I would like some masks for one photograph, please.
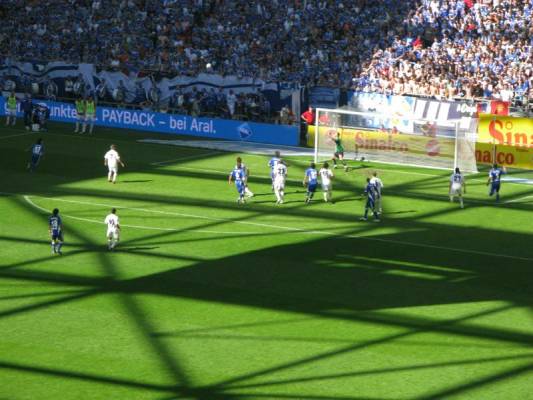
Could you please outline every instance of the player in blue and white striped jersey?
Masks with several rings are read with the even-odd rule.
[[[459,198],[461,208],[464,208],[463,197],[463,193],[466,194],[466,184],[463,176],[461,173],[459,168],[455,168],[454,173],[450,176],[449,192],[450,202],[453,202],[455,195]]]
[[[303,184],[307,189],[305,201],[306,204],[310,203],[316,191],[318,183],[318,173],[315,163],[311,163],[309,168],[306,169]]]
[[[359,219],[365,221],[366,221],[368,217],[369,210],[371,210],[373,214],[375,222],[380,222],[379,214],[376,209],[375,202],[378,195],[378,190],[375,184],[371,182],[371,178],[367,178],[367,184],[363,193],[367,196],[367,200],[365,205],[365,209],[364,216]]]
[[[250,175],[250,171],[248,167],[242,161],[241,157],[237,157],[237,165],[234,167],[237,168],[239,164],[244,171],[245,175],[244,184],[244,189],[246,197],[253,197],[254,193],[249,189],[248,184],[248,179]]]
[[[496,194],[496,201],[498,202],[500,198],[499,193],[501,185],[501,176],[507,172],[505,167],[499,168],[497,164],[493,164],[493,166],[489,172],[489,177],[487,183],[490,187],[489,196]]]
[[[44,146],[42,138],[39,138],[35,144],[30,147],[31,156],[30,161],[27,166],[27,168],[30,172],[34,172],[44,154]]]
[[[49,218],[49,233],[51,238],[51,242],[52,254],[57,254],[62,255],[61,249],[63,244],[63,229],[62,220],[59,215],[59,211],[56,207],[52,213],[52,214]]]
[[[237,160],[237,164],[234,168],[230,174],[228,178],[228,183],[231,184],[232,180],[234,180],[239,196],[236,202],[241,204],[245,203],[245,188],[246,174],[244,169],[243,169],[240,157]]]

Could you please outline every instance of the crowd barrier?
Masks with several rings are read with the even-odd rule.
[[[169,134],[187,135],[207,138],[264,143],[278,145],[295,146],[299,145],[299,132],[297,126],[277,125],[243,121],[196,117],[147,111],[115,108],[111,107],[97,107],[95,126],[99,126],[123,129],[130,129]],[[77,115],[74,104],[61,102],[44,101],[38,100],[33,103],[45,105],[50,109],[50,121],[73,123],[76,121]],[[7,106],[5,98],[0,97],[0,115],[5,115]],[[17,115],[21,117],[20,104]]]

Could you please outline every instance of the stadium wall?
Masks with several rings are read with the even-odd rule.
[[[97,107],[95,126],[125,129],[131,129],[165,134],[186,135],[216,139],[221,139],[262,143],[291,146],[299,146],[299,132],[297,126],[277,125],[243,121],[228,120],[212,118],[204,118],[137,110],[124,109],[108,107]],[[76,123],[77,114],[74,105],[69,103],[45,101],[36,101],[35,104],[44,104],[50,109],[50,121]],[[0,97],[0,115],[5,116],[7,106],[5,98]],[[22,113],[18,110],[17,115],[22,117]]]

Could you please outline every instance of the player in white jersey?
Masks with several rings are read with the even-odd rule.
[[[280,160],[276,165],[273,170],[274,176],[274,190],[277,200],[277,204],[282,204],[284,200],[284,190],[287,174],[287,167],[284,162]]]
[[[462,175],[459,168],[455,168],[455,172],[450,176],[449,192],[450,202],[453,202],[456,195],[459,199],[461,208],[464,208],[463,197],[463,193],[466,194],[466,184]]]
[[[120,228],[119,219],[116,214],[116,210],[117,209],[113,208],[110,214],[107,215],[104,222],[107,226],[107,231],[106,235],[108,242],[108,249],[113,251],[119,241],[120,237]]]
[[[119,154],[116,150],[116,145],[111,145],[109,150],[104,156],[104,165],[108,167],[108,181],[116,184],[116,180],[118,173],[118,167],[119,163],[122,167],[125,167],[124,163],[122,162]]]
[[[279,151],[275,151],[274,156],[269,160],[268,165],[269,166],[271,170],[272,190],[273,192],[274,190],[274,182],[275,176],[274,169],[276,166],[281,160],[280,152]]]
[[[240,168],[244,171],[244,192],[247,198],[248,197],[253,197],[254,193],[249,189],[248,184],[248,180],[250,172],[250,171],[247,166],[243,163],[241,157],[237,157],[236,162],[237,160],[237,166],[236,164],[235,169]]]
[[[370,179],[370,183],[374,185],[376,189],[377,195],[376,197],[374,206],[377,212],[380,214],[382,213],[382,191],[383,187],[384,187],[381,179],[377,176],[377,172],[374,172],[372,177]]]
[[[319,171],[319,175],[323,192],[324,200],[326,202],[330,202],[332,199],[332,179],[335,177],[331,169],[329,169],[329,164],[326,162],[324,162],[323,167]]]

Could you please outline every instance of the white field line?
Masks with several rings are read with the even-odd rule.
[[[185,232],[192,232],[214,234],[225,234],[229,235],[238,233],[240,235],[253,235],[262,234],[259,232],[234,232],[216,231],[208,230],[190,229],[164,228],[147,226],[131,225],[121,224],[121,226],[130,228],[148,230],[166,231]],[[78,217],[65,214],[60,214],[64,217],[71,219],[92,223],[103,225],[106,223],[105,222],[92,219]],[[28,203],[35,208],[48,214],[50,211],[34,203],[30,198],[30,196],[23,196],[27,203]],[[60,201],[60,199],[54,199]]]
[[[533,195],[529,195],[531,196],[527,196],[516,199],[506,201],[503,203],[515,203],[522,202],[524,200],[528,199],[533,198]]]
[[[279,230],[298,232],[304,234],[330,236],[345,238],[365,240],[384,243],[392,243],[407,246],[447,251],[468,254],[475,254],[489,257],[502,258],[532,262],[533,258],[517,256],[465,249],[404,241],[359,235],[346,235],[333,232],[317,230],[308,230],[300,228],[290,227],[280,225],[268,224],[246,221],[236,221],[229,219],[212,217],[174,212],[128,207],[119,207],[122,209],[152,213],[180,216],[226,222],[252,226],[273,228]],[[55,198],[39,196],[35,196],[41,198],[72,203],[112,208],[117,206],[105,204]],[[28,196],[23,196],[25,200],[44,211],[49,212],[33,204]],[[91,222],[99,222],[92,220],[88,220]],[[238,232],[230,232],[233,234]]]
[[[35,134],[34,132],[26,132],[22,133],[16,134],[5,136],[0,136],[0,139],[6,139],[10,138],[23,136]]]
[[[158,162],[154,162],[149,165],[159,166],[171,163],[180,161],[191,160],[205,157],[213,155],[217,155],[221,153],[220,151],[213,151],[209,152],[187,156],[182,157]]]

